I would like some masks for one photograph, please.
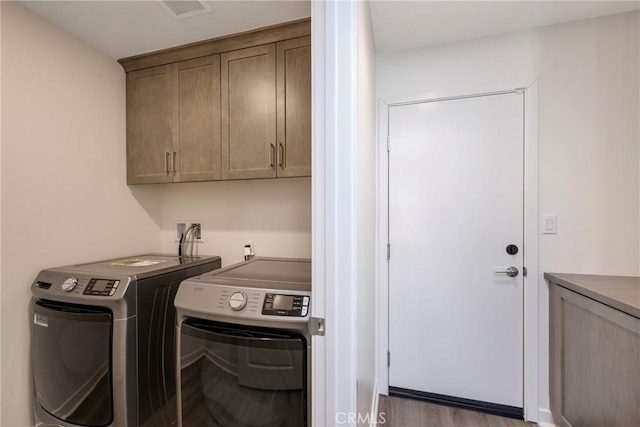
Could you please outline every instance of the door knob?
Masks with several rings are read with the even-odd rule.
[[[510,277],[515,277],[519,274],[519,270],[514,266],[510,266],[503,270],[496,270],[495,273],[498,274],[505,274]]]

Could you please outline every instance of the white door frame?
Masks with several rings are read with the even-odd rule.
[[[325,336],[313,336],[312,341],[312,403],[311,426],[355,425],[350,416],[357,411],[355,327],[356,311],[355,288],[355,147],[357,124],[357,85],[356,74],[357,52],[357,3],[353,1],[313,1],[312,6],[312,259],[312,283],[311,316],[325,319]]]
[[[539,407],[539,344],[538,333],[539,321],[538,293],[539,283],[543,283],[538,264],[538,82],[535,80],[527,85],[517,87],[524,92],[524,151],[525,155],[524,178],[524,265],[527,269],[527,275],[524,279],[524,415],[526,421],[536,422],[540,420]],[[430,102],[452,98],[472,97],[514,91],[516,87],[506,88],[488,88],[474,90],[447,91],[413,95],[406,95],[378,100],[378,191],[379,209],[377,261],[378,271],[379,317],[379,341],[378,370],[379,392],[388,396],[389,374],[387,363],[387,352],[389,348],[389,266],[387,260],[387,244],[389,240],[389,201],[388,150],[389,108],[396,105],[421,102]]]

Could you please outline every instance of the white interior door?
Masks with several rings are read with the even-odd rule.
[[[391,247],[389,266],[389,337],[390,357],[389,380],[390,390],[403,389],[519,408],[523,407],[523,120],[523,95],[515,93],[502,94],[390,107],[389,120],[390,145],[389,160],[389,240]],[[502,273],[509,267],[517,267],[518,273],[514,278]],[[518,246],[517,255],[506,252],[508,245]]]

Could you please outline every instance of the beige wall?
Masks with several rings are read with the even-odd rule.
[[[162,252],[177,253],[175,222],[179,220],[199,220],[204,222],[203,244],[198,245],[200,254],[220,255],[224,266],[243,261],[243,248],[246,241],[252,241],[257,256],[292,257],[311,258],[311,182],[309,178],[287,178],[239,181],[172,184],[162,185]]]
[[[557,235],[539,235],[540,271],[625,275],[640,275],[640,162],[639,13],[631,12],[622,14],[550,26],[532,30],[392,54],[379,55],[377,59],[378,95],[383,99],[398,95],[448,90],[462,90],[501,86],[506,90],[539,79],[539,213],[557,214]],[[549,406],[548,391],[548,293],[546,283],[540,277],[539,320],[540,352],[540,405],[544,413]]]
[[[2,95],[1,236],[2,263],[1,282],[2,294],[0,316],[2,323],[1,383],[3,412],[0,424],[4,426],[33,426],[31,381],[29,355],[30,319],[28,309],[31,283],[41,268],[160,250],[160,187],[127,187],[125,181],[125,76],[120,66],[113,60],[15,3],[2,1]]]

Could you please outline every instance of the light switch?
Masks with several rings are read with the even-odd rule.
[[[557,216],[552,214],[544,214],[543,217],[543,221],[542,228],[543,234],[556,234],[557,232]]]

